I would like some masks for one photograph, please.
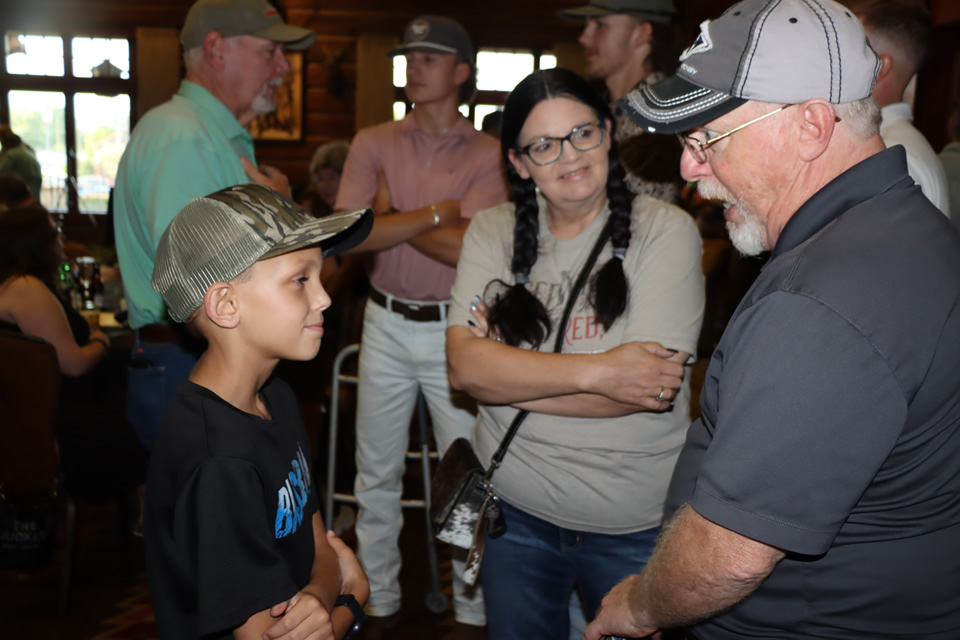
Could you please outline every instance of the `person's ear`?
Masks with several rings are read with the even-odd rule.
[[[884,83],[893,78],[892,74],[893,74],[895,67],[895,63],[893,57],[887,53],[879,53],[880,67],[875,84],[877,86],[883,86]]]
[[[235,288],[229,283],[217,282],[208,288],[204,296],[204,311],[209,319],[219,327],[228,329],[236,327],[240,321],[240,310]]]
[[[612,143],[612,122],[610,119],[604,118],[605,131],[604,148],[608,151],[610,150]]]
[[[472,69],[471,65],[466,62],[457,62],[454,72],[454,81],[458,86],[466,82],[470,76]]]
[[[203,41],[204,59],[215,69],[219,71],[225,67],[225,48],[228,46],[224,39],[218,31],[211,31],[206,34]]]
[[[525,180],[530,179],[531,175],[520,156],[515,149],[508,149],[508,158],[521,179]]]
[[[798,142],[798,148],[801,159],[807,162],[813,161],[824,153],[828,147],[836,125],[836,115],[833,105],[826,100],[818,98],[806,101],[799,106],[799,111],[802,118]]]
[[[634,28],[632,42],[635,48],[636,47],[647,45],[651,42],[653,28],[650,22],[638,20]]]

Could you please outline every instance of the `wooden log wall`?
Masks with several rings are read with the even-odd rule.
[[[362,34],[400,37],[405,24],[417,14],[438,14],[451,16],[466,26],[478,47],[530,48],[549,51],[556,43],[575,43],[582,25],[556,18],[557,9],[585,4],[585,0],[487,0],[475,3],[451,3],[438,0],[276,0],[289,22],[312,29],[319,34],[316,43],[306,52],[305,115],[305,140],[296,143],[266,142],[257,144],[258,159],[281,169],[295,182],[306,182],[309,159],[316,147],[326,141],[352,137],[355,127],[355,94],[357,83],[357,38]],[[22,0],[0,2],[0,24],[5,29],[31,32],[126,37],[136,40],[137,27],[179,29],[193,0]],[[937,54],[919,78],[917,98],[917,123],[938,149],[943,144],[943,122],[951,101],[960,95],[956,80],[960,66],[960,17],[956,0],[928,0],[933,14],[938,21]],[[691,41],[701,20],[715,16],[732,3],[728,0],[676,0],[686,13],[683,29]],[[137,78],[142,87],[151,78]]]

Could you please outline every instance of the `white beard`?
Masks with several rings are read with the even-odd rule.
[[[273,112],[277,107],[277,102],[272,98],[267,98],[266,95],[269,89],[273,87],[280,87],[283,83],[283,78],[280,77],[267,81],[264,85],[260,93],[256,96],[251,104],[251,110],[258,114],[263,114]]]
[[[733,246],[744,256],[755,256],[767,250],[765,239],[765,229],[754,215],[743,209],[739,209],[742,220],[739,224],[729,221],[725,224]]]
[[[726,221],[726,227],[732,243],[737,250],[744,256],[755,256],[767,250],[766,241],[766,230],[757,215],[749,209],[744,202],[734,197],[732,193],[715,180],[709,182],[701,180],[697,186],[698,193],[704,198],[723,202],[725,207],[736,206],[741,219],[739,223],[731,221]]]

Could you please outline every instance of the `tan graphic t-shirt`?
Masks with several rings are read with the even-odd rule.
[[[521,426],[493,480],[498,493],[512,504],[536,516],[566,528],[614,534],[635,532],[659,525],[666,490],[689,423],[689,383],[686,379],[670,413],[642,413],[616,418],[593,419],[561,417],[532,413]],[[628,341],[655,341],[674,349],[694,354],[704,309],[704,284],[701,266],[701,238],[690,216],[678,208],[641,194],[634,199],[631,224],[632,238],[623,264],[631,288],[626,312],[605,332],[586,300],[586,286],[565,327],[564,353],[601,353]],[[515,280],[510,272],[515,214],[511,202],[478,213],[465,234],[447,326],[466,325],[473,296],[493,295],[495,288],[487,285],[497,278],[511,285]],[[540,198],[539,258],[531,270],[529,287],[547,307],[555,329],[570,290],[609,215],[607,208],[576,238],[557,241],[549,231],[544,214],[545,202]],[[482,462],[488,462],[517,411],[513,407],[481,405],[472,441]],[[612,257],[609,242],[596,261],[596,271]],[[551,352],[555,338],[552,334],[539,350]]]

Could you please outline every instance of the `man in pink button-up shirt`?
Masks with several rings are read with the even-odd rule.
[[[374,253],[370,274],[372,290],[365,314],[359,368],[357,424],[357,476],[355,490],[360,508],[356,527],[359,557],[370,580],[369,618],[363,636],[374,638],[397,623],[400,601],[398,536],[402,525],[401,484],[410,421],[419,388],[427,399],[438,449],[442,453],[456,437],[469,437],[476,416],[471,399],[450,390],[444,353],[446,310],[464,230],[476,212],[508,200],[497,141],[475,130],[457,109],[471,99],[475,89],[475,57],[469,35],[456,21],[425,15],[408,24],[403,46],[390,54],[407,56],[407,96],[416,107],[403,121],[380,124],[360,131],[352,143],[342,176],[335,209],[342,210],[372,206],[378,215],[369,238],[354,251]],[[480,590],[467,590],[459,578],[463,563],[455,558],[453,570],[457,625],[454,638],[485,638],[485,617]]]

